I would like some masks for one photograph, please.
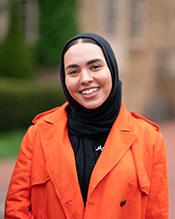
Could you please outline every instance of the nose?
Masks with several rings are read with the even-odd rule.
[[[93,78],[91,74],[87,69],[83,69],[81,72],[81,83],[84,84],[88,84],[92,82],[93,80]]]

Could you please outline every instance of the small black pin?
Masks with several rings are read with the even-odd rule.
[[[120,203],[121,208],[122,207],[126,204],[126,200],[122,200]]]

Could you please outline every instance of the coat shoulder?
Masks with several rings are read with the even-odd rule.
[[[131,111],[131,115],[138,121],[142,121],[147,124],[147,125],[152,127],[158,132],[160,132],[160,126],[155,123],[154,122],[139,114],[133,111]]]
[[[32,121],[33,125],[34,124],[46,117],[48,115],[58,110],[59,108],[60,107],[56,107],[51,109],[38,114],[39,115],[36,115]]]
[[[33,124],[35,124],[39,122],[44,120],[50,123],[55,123],[56,120],[62,118],[66,115],[66,109],[68,105],[68,102],[66,102],[60,106],[58,106],[47,111],[41,113],[34,117],[34,119],[32,121]]]

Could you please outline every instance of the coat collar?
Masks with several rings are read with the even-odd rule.
[[[45,123],[40,130],[42,142],[42,145],[46,161],[47,170],[55,188],[57,195],[61,201],[66,214],[79,218],[83,218],[84,206],[78,181],[74,153],[68,136],[66,107],[69,105],[66,102],[65,104],[51,112],[39,116],[39,118],[35,118],[34,122],[41,121]],[[137,137],[134,128],[134,120],[130,113],[127,110],[123,104],[120,111],[120,112],[112,127],[103,149],[103,151],[98,159],[91,176],[89,187],[88,196],[89,197],[100,182],[120,161],[124,155],[134,144]],[[145,190],[145,194],[148,192],[149,182],[146,172],[135,147],[133,154],[136,158],[136,164],[140,165],[137,169],[140,186],[141,190]],[[146,180],[142,180],[143,177]]]

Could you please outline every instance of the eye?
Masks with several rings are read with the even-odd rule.
[[[101,65],[98,63],[92,63],[94,64],[90,65],[90,70],[95,71],[97,71],[101,69]]]
[[[67,71],[67,75],[74,76],[78,75],[79,71],[78,69],[71,69]]]

